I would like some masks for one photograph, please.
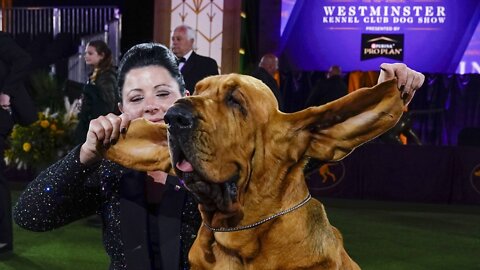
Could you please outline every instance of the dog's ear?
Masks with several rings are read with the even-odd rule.
[[[174,171],[171,164],[167,140],[167,129],[165,124],[156,124],[142,118],[133,120],[130,124],[126,133],[121,135],[118,141],[107,150],[106,155],[108,159],[128,168],[143,171],[163,171],[173,175]]]
[[[363,88],[355,91],[350,94],[339,99],[324,105],[316,107],[311,107],[288,116],[291,124],[291,128],[299,132],[296,137],[309,143],[304,150],[303,155],[319,159],[325,161],[335,161],[341,159],[350,153],[353,149],[385,132],[396,124],[400,118],[405,108],[405,104],[401,97],[401,93],[397,87],[397,81],[394,79],[375,86],[371,88]]]

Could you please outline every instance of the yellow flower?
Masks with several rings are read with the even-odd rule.
[[[31,149],[31,144],[27,142],[26,141],[23,145],[23,149],[25,152],[29,152]]]
[[[56,131],[57,130],[57,126],[53,123],[50,127],[50,128],[52,131]]]
[[[14,127],[11,134],[11,138],[14,139],[17,137],[17,129],[15,128]]]
[[[40,126],[43,128],[45,128],[49,127],[50,124],[48,120],[43,120],[40,122]]]

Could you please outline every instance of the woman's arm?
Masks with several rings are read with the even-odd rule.
[[[80,147],[76,147],[66,156],[38,175],[38,177],[30,183],[20,196],[20,197],[14,208],[14,220],[20,226],[26,229],[34,231],[46,231],[57,228],[87,216],[94,214],[102,202],[101,186],[102,178],[99,171],[101,164],[97,163],[88,167],[80,163],[79,158]]]

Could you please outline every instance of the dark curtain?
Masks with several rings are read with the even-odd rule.
[[[412,130],[416,133],[423,145],[457,145],[459,135],[462,131],[475,132],[479,132],[480,128],[480,74],[468,74],[464,75],[454,74],[426,74],[426,79],[424,85],[417,92],[409,107],[408,117],[410,118]],[[309,71],[300,72],[296,71],[283,72],[284,82],[282,89],[286,94],[286,112],[293,112],[303,109],[305,101],[309,94],[312,87],[315,83],[321,73]],[[480,137],[466,136],[473,140],[478,140],[480,144]],[[344,80],[347,81],[348,75],[347,73]]]
[[[412,120],[412,127],[424,144],[433,145],[457,145],[460,132],[466,128],[480,128],[480,74],[474,74],[461,75],[455,74],[449,75],[441,74],[426,74],[426,80],[423,86],[417,93],[410,107]]]
[[[445,203],[480,204],[480,148],[472,147],[442,146],[390,145],[384,144],[368,143],[358,148],[340,162],[323,164],[320,168],[307,171],[307,183],[312,194],[317,197],[333,197],[355,199],[382,200],[429,203]]]
[[[125,2],[123,6],[121,6],[122,18],[122,27],[121,50],[122,54],[124,53],[133,46],[140,43],[149,42],[153,41],[154,9],[154,0],[147,0],[140,3],[136,1],[123,1]]]

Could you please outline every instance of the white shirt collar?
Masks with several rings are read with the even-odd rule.
[[[191,50],[183,56],[185,59],[185,61],[189,61],[188,60],[191,55],[193,51],[194,50]]]

